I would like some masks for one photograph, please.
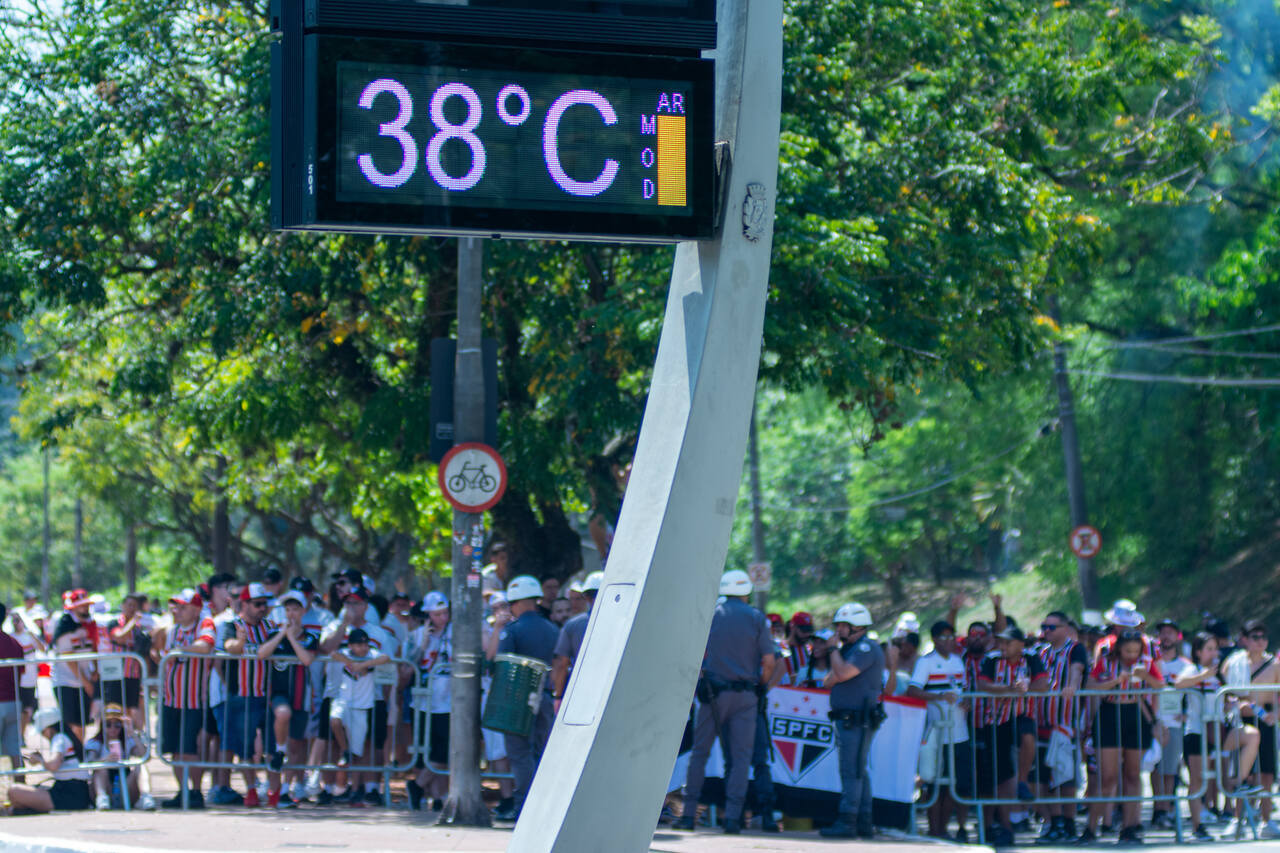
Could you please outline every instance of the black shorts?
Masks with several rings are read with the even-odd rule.
[[[125,708],[132,708],[140,706],[141,688],[141,679],[127,677],[119,680],[104,680],[101,684],[102,696],[104,703],[120,704]]]
[[[330,713],[332,700],[329,698],[324,698],[320,705],[316,738],[322,741],[326,741],[331,740],[330,719]]]
[[[943,785],[950,788],[961,797],[970,798],[973,790],[974,774],[972,757],[973,753],[972,743],[967,740],[954,744],[955,765],[955,772],[951,773],[950,758],[953,749],[944,743],[939,744],[938,750],[939,760],[939,776],[950,776],[953,780],[952,785]]]
[[[420,737],[424,738],[428,747],[427,754],[427,760],[433,764],[447,766],[449,762],[450,722],[450,713],[429,713],[422,711],[417,711]]]
[[[980,726],[977,730],[974,745],[974,764],[979,797],[989,798],[994,795],[998,784],[1014,778],[1016,774],[1013,758],[1013,749],[1017,740],[1015,723],[1011,720],[1002,724]]]
[[[1184,759],[1192,756],[1199,757],[1204,754],[1204,749],[1201,734],[1186,734],[1183,738],[1183,753]]]
[[[58,686],[56,690],[56,696],[62,716],[62,721],[65,726],[83,726],[89,719],[89,712],[92,702],[83,689],[78,687]]]
[[[198,751],[198,737],[203,727],[204,716],[202,709],[183,709],[167,706],[161,706],[161,754],[176,754],[195,755]]]
[[[309,711],[305,709],[297,709],[292,707],[292,700],[285,696],[275,696],[270,700],[269,707],[272,718],[274,721],[275,709],[280,705],[287,705],[291,711],[288,735],[289,739],[300,740],[305,739],[307,726],[309,721]]]
[[[382,699],[377,699],[371,713],[369,724],[374,748],[380,750],[384,748],[387,739],[388,710],[386,701]]]
[[[53,782],[49,792],[55,810],[65,811],[90,809],[91,804],[90,788],[86,780],[58,780]]]
[[[1144,751],[1150,748],[1153,738],[1151,725],[1142,714],[1138,703],[1120,704],[1103,699],[1099,704],[1099,711],[1094,733],[1097,746],[1101,749],[1118,748]]]
[[[1276,737],[1276,727],[1272,724],[1267,724],[1258,719],[1257,726],[1260,736],[1260,742],[1258,760],[1260,773],[1274,776],[1277,770]]]
[[[1015,718],[1017,736],[1020,740],[1028,736],[1035,739],[1038,732],[1038,727],[1034,718],[1026,716],[1019,716]]]
[[[203,710],[202,726],[204,731],[208,734],[216,737],[220,736],[221,723],[220,718],[221,714],[225,712],[225,701],[215,706],[205,706]]]
[[[38,705],[37,695],[35,687],[26,687],[18,686],[18,693],[22,709],[35,710]]]

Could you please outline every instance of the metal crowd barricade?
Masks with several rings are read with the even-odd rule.
[[[1262,727],[1269,724],[1274,733],[1276,723],[1266,724],[1263,718],[1280,706],[1280,684],[1252,684],[1222,687],[1214,693],[1212,701],[1213,749],[1217,779],[1224,780],[1219,790],[1228,803],[1235,803],[1240,812],[1237,824],[1238,837],[1247,827],[1256,841],[1260,836],[1259,801],[1275,796],[1271,786],[1262,786],[1260,777],[1264,749],[1270,748],[1272,766],[1280,759],[1280,748],[1275,737],[1261,737]],[[1238,743],[1229,751],[1222,748],[1236,730],[1246,734],[1250,728],[1259,732],[1258,752],[1247,770],[1239,766],[1242,744]],[[1238,787],[1228,788],[1225,781],[1237,776],[1256,779],[1256,783],[1246,783]],[[1205,756],[1209,756],[1209,746],[1206,738]],[[1244,704],[1249,706],[1250,713],[1244,713]],[[1243,741],[1247,735],[1238,739]]]
[[[19,722],[23,716],[20,687],[24,669],[46,663],[54,667],[71,663],[93,665],[91,679],[94,694],[90,695],[77,685],[74,694],[61,689],[72,685],[54,685],[52,706],[46,702],[41,708],[38,681],[32,688],[38,706],[33,714],[52,707],[59,711],[58,733],[64,734],[75,725],[68,723],[69,709],[63,709],[60,703],[65,699],[77,700],[81,747],[95,740],[87,735],[92,731],[106,751],[104,706],[117,698],[125,713],[125,744],[131,727],[134,743],[142,749],[141,755],[131,755],[122,747],[120,756],[80,761],[78,767],[95,779],[99,771],[119,773],[122,804],[127,811],[132,807],[128,779],[133,770],[142,768],[152,756],[149,709],[143,691],[147,663],[136,653],[110,651],[67,654],[51,653],[28,659],[0,661],[0,678],[13,678]],[[53,773],[42,766],[21,764],[0,770],[0,776],[10,777]],[[127,701],[131,692],[126,684],[136,679],[139,701],[131,706]],[[138,710],[142,718],[142,728],[133,728],[130,710]],[[36,745],[40,751],[50,743],[39,730]],[[126,676],[126,662],[135,663],[139,676]],[[24,730],[19,732],[23,755],[32,744],[26,743]]]
[[[1062,691],[1028,692],[1024,694],[997,694],[985,691],[964,692],[960,698],[972,705],[968,717],[969,735],[973,748],[971,796],[962,796],[953,788],[952,793],[958,803],[977,808],[979,843],[985,844],[988,823],[986,811],[998,807],[1020,807],[1030,809],[1045,805],[1113,804],[1166,802],[1174,805],[1175,834],[1179,842],[1183,841],[1182,803],[1203,797],[1215,775],[1207,766],[1197,790],[1144,795],[1142,788],[1136,793],[1124,792],[1123,768],[1118,769],[1117,792],[1109,796],[1087,796],[1086,780],[1094,773],[1101,779],[1099,739],[1103,733],[1102,700],[1119,696],[1136,698],[1150,710],[1152,719],[1147,722],[1154,738],[1155,721],[1163,708],[1181,707],[1185,696],[1199,692],[1194,689],[1156,688],[1145,687],[1120,690],[1079,690],[1074,693],[1073,777],[1077,787],[1076,796],[1044,795],[1034,788],[1032,801],[999,796],[999,786],[1012,780],[1015,785],[1023,779],[1020,768],[1028,765],[1022,754],[1025,730],[1021,730],[1016,712],[1006,723],[975,724],[975,714],[984,711],[983,703],[994,702],[998,713],[1004,703],[1030,700],[1037,705],[1044,699],[1064,699]],[[1028,777],[1042,778],[1040,743],[1037,722],[1033,722],[1034,735]],[[1122,742],[1127,733],[1143,742],[1144,718],[1139,709],[1138,732],[1121,729],[1123,722],[1118,713],[1115,723],[1115,740]],[[1170,730],[1168,736],[1182,738],[1184,734],[1199,734],[1204,743],[1207,713],[1198,731]],[[945,744],[950,753],[950,767],[955,768],[954,744]],[[1007,770],[1012,766],[1013,776],[1000,779],[1002,766]],[[989,761],[990,775],[984,777],[985,768],[979,766],[980,760]],[[1001,749],[1012,750],[1011,754],[1001,757]],[[980,759],[980,752],[990,752]]]
[[[434,775],[448,777],[451,771],[447,765],[440,765],[429,761],[429,753],[428,732],[422,732],[422,737],[417,737],[419,730],[415,714],[415,739],[410,748],[411,755],[420,760],[425,767]],[[480,775],[481,779],[500,781],[514,781],[514,774],[510,772],[499,772],[488,769],[484,769]],[[416,686],[411,688],[410,693],[412,698],[426,698],[428,694],[428,686]]]
[[[267,688],[262,700],[261,720],[252,720],[252,713],[244,715],[240,742],[250,754],[262,760],[234,761],[234,754],[224,761],[204,759],[193,761],[178,758],[174,755],[157,753],[165,764],[182,770],[182,809],[188,809],[189,773],[192,768],[236,771],[271,772],[266,762],[269,757],[268,740],[274,737],[270,671],[274,664],[302,666],[293,656],[276,656],[260,659],[253,653],[234,655],[221,651],[198,653],[174,650],[164,654],[159,661],[157,702],[163,707],[163,688],[170,663],[186,659],[207,661],[210,667],[224,667],[247,660],[267,668]],[[399,764],[391,759],[379,764],[372,763],[376,751],[377,710],[369,709],[372,722],[364,734],[362,751],[356,764],[338,765],[332,728],[327,743],[325,761],[311,764],[309,754],[302,763],[287,761],[280,773],[319,771],[353,774],[377,773],[381,775],[383,804],[390,808],[390,774],[414,769],[418,745],[422,739],[417,712],[411,715],[411,730],[407,763]],[[416,667],[403,657],[393,657],[375,669],[375,702],[382,702],[386,710],[386,739],[382,752],[389,758],[399,752],[402,709],[400,705],[399,666]],[[311,684],[312,700],[308,708],[294,710],[307,713],[309,730],[315,716],[324,712],[323,685]],[[229,732],[230,695],[224,700],[219,727],[219,752],[226,753],[226,736]],[[204,708],[208,706],[208,670],[205,670],[203,708],[179,710],[179,731],[188,713],[204,715]],[[304,668],[335,663],[329,655],[317,655],[315,661]],[[222,675],[224,687],[228,678]]]

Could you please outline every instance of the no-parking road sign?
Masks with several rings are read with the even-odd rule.
[[[496,450],[482,443],[465,443],[452,447],[441,460],[438,471],[438,480],[444,496],[459,511],[473,513],[483,512],[496,505],[503,495],[507,486],[507,473],[504,462]]]
[[[1077,557],[1084,559],[1092,558],[1100,552],[1102,542],[1099,530],[1089,525],[1083,525],[1073,529],[1070,535],[1070,548]]]

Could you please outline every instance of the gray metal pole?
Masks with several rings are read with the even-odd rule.
[[[83,546],[83,500],[78,496],[75,503],[74,518],[74,547],[72,577],[72,588],[83,588],[83,562],[82,558]]]
[[[50,470],[49,451],[46,446],[43,453],[43,521],[41,583],[40,589],[42,605],[48,606],[50,599],[50,557],[51,541],[50,518]]]
[[[692,698],[718,593],[745,457],[762,336],[770,259],[778,161],[783,23],[781,0],[719,0],[718,11],[716,138],[730,144],[732,156],[723,228],[715,240],[677,246],[663,326],[633,468],[604,579],[549,742],[508,849],[517,853],[639,853],[650,848]]]
[[[474,571],[473,557],[462,549],[483,547],[483,514],[453,511],[451,611],[453,651],[451,687],[449,795],[439,820],[442,824],[489,826],[491,815],[482,798],[479,756],[480,677],[483,660],[481,635],[482,605],[479,580]],[[484,440],[484,394],[481,325],[483,240],[466,236],[458,241],[457,338],[454,390],[454,442],[458,444]]]
[[[1054,380],[1059,403],[1059,425],[1062,439],[1066,480],[1072,529],[1088,523],[1088,517],[1084,479],[1074,412],[1074,402],[1067,369],[1065,344],[1060,341],[1054,344]],[[1100,614],[1101,608],[1093,559],[1077,557],[1077,569],[1084,611]],[[1049,298],[1049,314],[1056,323],[1061,324],[1059,307],[1055,296]]]
[[[766,562],[764,539],[764,531],[761,514],[762,499],[760,481],[756,410],[757,406],[753,403],[748,438],[752,523],[752,540],[753,562],[758,564]],[[768,590],[757,590],[755,595],[756,607],[763,611],[767,608]]]

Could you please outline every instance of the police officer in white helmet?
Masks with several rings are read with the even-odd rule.
[[[721,577],[720,593],[725,599],[715,608],[697,691],[699,703],[684,791],[683,816],[673,824],[673,828],[692,830],[705,776],[705,767],[712,744],[719,735],[727,751],[725,763],[731,767],[726,781],[725,832],[730,835],[740,833],[757,722],[757,686],[769,683],[775,662],[774,647],[767,617],[746,602],[754,589],[750,579],[742,570],[730,570]]]
[[[872,736],[885,715],[880,701],[885,661],[881,646],[867,637],[867,631],[872,622],[870,612],[860,603],[848,603],[837,609],[833,620],[840,648],[829,651],[830,670],[823,684],[830,689],[830,717],[836,725],[839,767],[842,791],[837,822],[820,830],[820,836],[873,838],[871,817],[872,793],[867,770],[867,762]]]

